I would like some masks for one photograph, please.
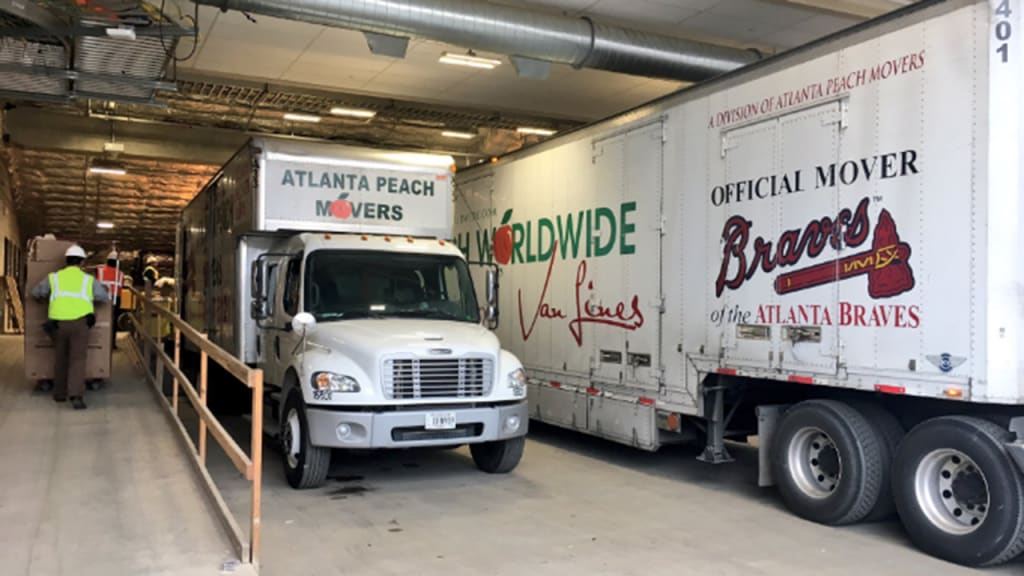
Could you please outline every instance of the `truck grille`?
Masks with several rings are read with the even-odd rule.
[[[489,393],[493,377],[493,360],[489,358],[453,358],[439,359],[398,358],[385,360],[382,375],[385,396],[392,399],[447,398],[485,397]]]

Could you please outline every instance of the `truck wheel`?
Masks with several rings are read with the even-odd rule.
[[[880,405],[869,402],[856,401],[849,404],[862,415],[875,430],[876,435],[881,441],[881,447],[884,453],[882,464],[882,477],[881,488],[877,503],[870,513],[864,518],[864,522],[874,522],[888,519],[896,513],[895,503],[892,494],[892,466],[900,442],[906,433],[902,425],[893,414]]]
[[[524,451],[525,437],[520,437],[492,442],[471,444],[470,449],[473,459],[478,469],[488,473],[503,474],[512,471],[518,464]]]
[[[810,400],[798,404],[786,412],[779,426],[772,449],[773,471],[783,500],[793,513],[808,520],[829,525],[841,525],[855,523],[865,518],[875,507],[882,489],[884,452],[875,430],[863,415],[844,403],[830,400]]]
[[[310,445],[305,407],[299,392],[293,390],[289,395],[283,413],[280,436],[282,444],[284,470],[287,481],[296,490],[320,487],[326,479],[330,464],[331,456],[331,449]]]
[[[931,555],[966,566],[990,566],[1008,561],[1024,552],[1024,482],[1005,451],[1004,443],[1011,440],[1010,432],[990,422],[973,417],[947,416],[925,421],[909,432],[899,447],[894,466],[894,495],[901,520],[914,544]]]

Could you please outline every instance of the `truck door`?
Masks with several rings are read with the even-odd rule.
[[[274,294],[268,296],[274,304],[273,311],[262,331],[265,343],[267,360],[265,370],[269,381],[278,384],[282,384],[300,337],[291,328],[291,321],[298,312],[301,283],[301,256],[278,258],[268,266],[268,282],[274,287]],[[276,272],[276,281],[273,277],[272,266]]]
[[[581,323],[576,328],[591,348],[591,363],[595,380],[618,383],[658,391],[661,381],[660,347],[662,315],[662,245],[663,141],[663,121],[659,121],[593,143],[593,155],[597,178],[594,193],[595,232],[592,249],[583,269],[577,269],[576,281]]]

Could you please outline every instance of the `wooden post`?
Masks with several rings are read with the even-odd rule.
[[[200,397],[201,403],[205,408],[207,397],[208,356],[205,349],[200,345],[201,349],[200,372]],[[199,414],[199,453],[200,459],[205,467],[206,461],[207,429],[206,421],[203,418],[201,413],[197,410]]]
[[[181,331],[175,326],[174,333],[174,366],[180,370]],[[178,417],[178,405],[179,383],[177,378],[173,378],[172,407],[174,415]]]
[[[261,500],[262,456],[263,424],[263,370],[255,369],[250,374],[250,382],[252,390],[251,454],[251,460],[253,468],[251,491],[251,516],[250,549],[250,562],[258,567],[260,547],[261,525]]]

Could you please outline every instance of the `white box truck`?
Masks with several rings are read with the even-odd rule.
[[[246,363],[264,369],[271,430],[281,438],[286,479],[295,488],[315,487],[325,481],[333,448],[358,449],[469,445],[478,468],[500,474],[512,470],[521,458],[527,426],[525,375],[517,358],[503,349],[486,324],[496,322],[497,273],[488,273],[491,306],[478,306],[467,260],[450,241],[452,213],[452,158],[444,156],[380,151],[301,141],[255,139],[244,146],[182,211],[177,246],[177,273],[181,316],[195,328]],[[232,389],[223,382],[214,382],[210,394]]]
[[[729,461],[725,440],[759,435],[762,485],[775,484],[788,507],[803,518],[835,526],[884,517],[896,509],[913,542],[933,555],[971,566],[1005,562],[1024,551],[1024,204],[1021,169],[1024,140],[1024,5],[1018,0],[925,2],[567,134],[457,175],[455,240],[470,259],[492,260],[502,266],[506,322],[497,330],[503,344],[523,360],[530,378],[530,417],[649,450],[693,436],[705,440],[704,461]]]

